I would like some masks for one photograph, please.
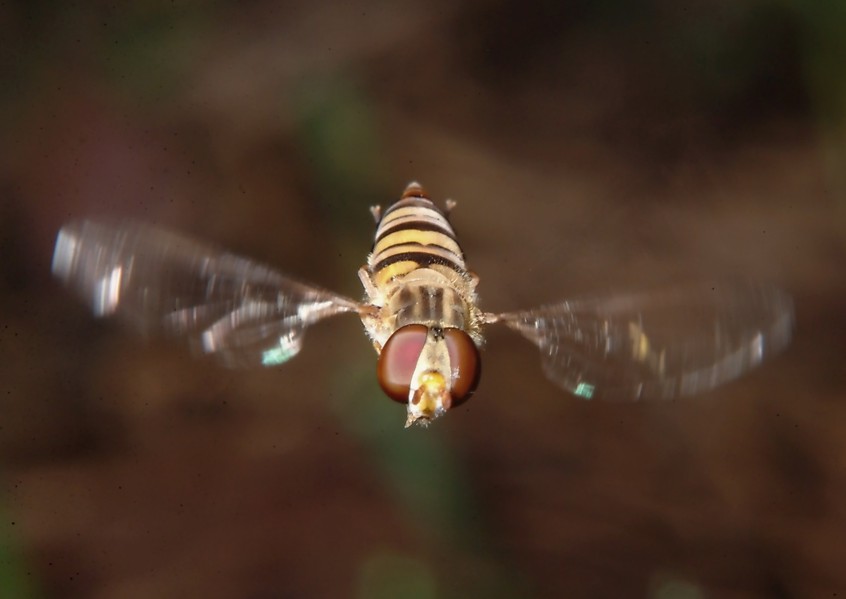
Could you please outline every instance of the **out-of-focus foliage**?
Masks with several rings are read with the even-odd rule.
[[[833,0],[782,0],[780,4],[784,5],[794,17],[801,34],[802,49],[801,53],[804,81],[813,104],[814,112],[819,122],[819,132],[828,152],[828,165],[830,174],[838,185],[839,198],[842,206],[846,207],[846,79],[842,76],[846,63],[846,4]]]
[[[407,597],[411,599],[433,599],[438,596],[436,584],[427,568],[425,563],[421,561],[394,555],[377,555],[369,556],[361,571],[358,592],[357,596],[362,599],[389,599],[397,597]]]
[[[22,557],[18,536],[15,532],[16,521],[10,519],[9,514],[4,510],[0,512],[3,523],[0,527],[0,588],[5,596],[12,597],[16,599],[28,599],[38,597],[35,581],[30,568]]]

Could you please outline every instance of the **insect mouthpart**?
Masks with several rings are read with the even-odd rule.
[[[406,428],[417,422],[426,427],[430,421],[444,414],[452,406],[452,398],[447,387],[447,382],[442,374],[436,371],[428,371],[419,376],[419,387],[413,393],[408,405],[408,415],[406,423]]]

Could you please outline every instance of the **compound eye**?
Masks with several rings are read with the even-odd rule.
[[[382,348],[377,365],[377,377],[382,390],[392,399],[401,403],[407,403],[410,390],[411,380],[428,335],[428,327],[420,324],[410,324],[396,330],[389,338]]]
[[[451,369],[453,373],[452,386],[450,390],[453,406],[458,405],[470,397],[475,390],[479,382],[481,371],[481,361],[477,347],[469,335],[460,329],[448,328],[444,332],[450,359]]]

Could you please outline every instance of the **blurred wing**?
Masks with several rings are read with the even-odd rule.
[[[116,316],[128,322],[144,333],[162,333],[186,337],[195,351],[214,355],[230,366],[271,366],[283,363],[299,352],[305,328],[316,321],[339,313],[357,311],[358,303],[341,296],[296,282],[265,266],[158,228],[132,222],[109,224],[79,220],[63,226],[57,237],[52,266],[53,273],[87,302],[96,316]]]
[[[673,398],[705,392],[740,375],[781,350],[789,343],[793,326],[793,311],[791,298],[777,288],[747,283],[721,283],[562,303],[525,311],[500,315],[499,319],[535,343],[541,350],[544,372],[554,383],[582,398],[634,399],[647,398]]]

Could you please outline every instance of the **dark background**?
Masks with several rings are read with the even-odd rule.
[[[0,2],[0,212],[0,594],[4,597],[635,597],[697,599],[708,597],[833,597],[846,595],[846,375],[843,363],[846,328],[846,3],[836,0],[492,2],[201,2],[72,3],[43,1]],[[369,204],[392,202],[410,179],[419,179],[439,203],[449,196],[459,203],[453,216],[487,310],[515,309],[573,296],[713,276],[738,276],[776,282],[795,295],[796,339],[787,352],[741,380],[699,398],[670,403],[594,404],[578,401],[545,382],[533,347],[508,331],[490,328],[480,391],[467,405],[427,429],[403,430],[404,411],[381,395],[374,380],[375,355],[355,318],[340,318],[314,327],[299,358],[273,372],[231,372],[164,341],[144,343],[112,323],[97,322],[48,275],[53,239],[64,220],[85,215],[134,216],[193,234],[355,298],[361,294],[356,274],[373,240]]]

